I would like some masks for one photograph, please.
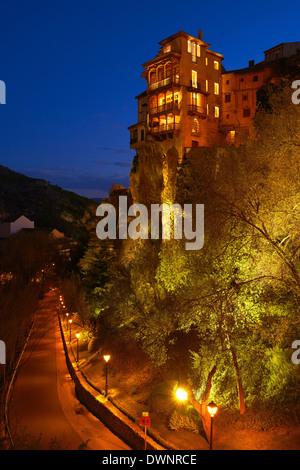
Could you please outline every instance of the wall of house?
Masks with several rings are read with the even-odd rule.
[[[0,223],[0,238],[7,238],[10,234],[10,223]]]
[[[24,216],[19,217],[16,221],[11,223],[10,226],[10,230],[11,234],[12,234],[16,233],[22,229],[34,229],[34,222],[29,220]]]

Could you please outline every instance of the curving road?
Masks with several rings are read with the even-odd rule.
[[[60,449],[75,450],[83,447],[90,450],[127,450],[131,449],[110,431],[82,405],[76,399],[73,383],[67,369],[56,313],[57,301],[55,291],[50,291],[41,302],[37,316],[34,330],[26,348],[12,394],[9,409],[9,422],[12,435],[17,448],[34,449]]]

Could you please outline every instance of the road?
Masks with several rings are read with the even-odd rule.
[[[37,314],[34,330],[26,348],[21,363],[21,367],[14,385],[9,408],[9,420],[11,432],[15,443],[19,448],[77,450],[82,446],[89,450],[129,450],[130,448],[111,432],[81,404],[76,399],[73,382],[68,372],[56,314],[57,298],[55,291],[50,291],[40,303],[40,307]]]

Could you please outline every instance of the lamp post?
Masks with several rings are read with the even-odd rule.
[[[110,359],[110,355],[104,355],[103,357],[105,361],[105,396],[107,396],[108,388],[108,363]]]
[[[72,319],[69,320],[70,328],[70,344],[71,342],[71,331]]]
[[[77,342],[77,362],[79,362],[79,349],[78,347],[80,334],[78,333],[76,334]]]
[[[218,410],[218,409],[217,405],[213,402],[209,402],[211,403],[208,405],[207,404],[208,411],[211,417],[211,421],[210,438],[210,450],[212,450],[212,446],[213,432],[213,419]]]

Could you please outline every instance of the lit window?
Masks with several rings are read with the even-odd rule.
[[[197,88],[197,73],[196,71],[192,71],[192,87]]]
[[[187,42],[187,52],[190,53],[191,53],[191,42],[189,39]]]
[[[196,56],[196,44],[193,42],[191,45],[191,52],[193,56]]]
[[[208,64],[208,58],[206,58],[206,67]]]
[[[215,110],[215,117],[218,118],[219,118],[220,112],[219,106],[218,108],[216,105]]]
[[[207,103],[207,116],[209,113],[209,105]]]
[[[219,70],[219,62],[218,61],[214,61],[214,68],[215,70]]]
[[[199,132],[199,122],[197,118],[194,118],[192,122],[192,133],[194,133],[198,134]]]
[[[231,142],[234,142],[235,140],[235,130],[231,130],[231,132],[230,130],[227,136],[227,140]]]
[[[219,84],[218,83],[214,83],[214,94],[218,95],[219,93]]]
[[[208,92],[209,87],[209,83],[207,79],[206,81],[206,92]]]
[[[201,55],[201,49],[200,45],[197,45],[197,57],[200,57]]]
[[[170,52],[171,50],[171,45],[166,45],[164,48],[164,53]]]

